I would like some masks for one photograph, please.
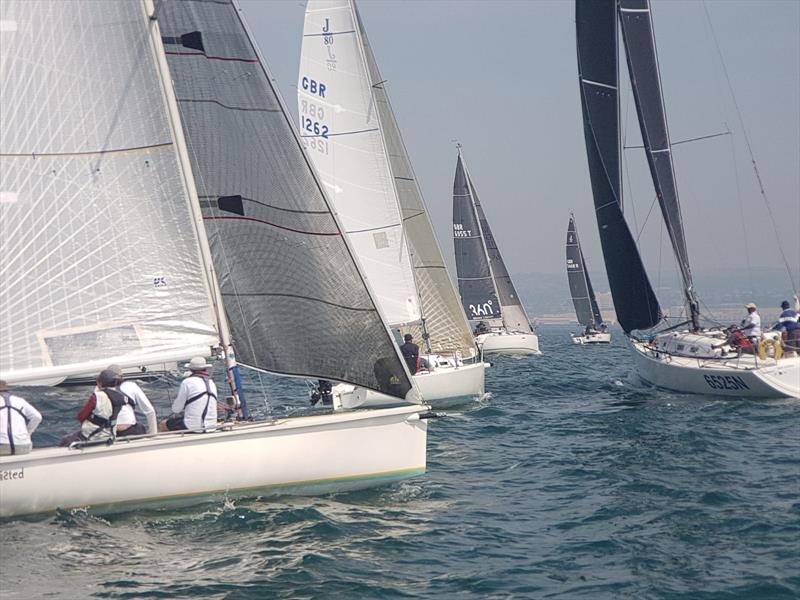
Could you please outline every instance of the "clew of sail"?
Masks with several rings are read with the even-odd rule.
[[[579,80],[586,147],[597,222],[605,264],[618,321],[626,333],[636,329],[649,329],[661,320],[660,307],[644,268],[640,254],[623,215],[620,154],[618,95],[618,80],[616,0],[576,0],[576,28]]]
[[[275,373],[342,381],[403,398],[412,388],[411,380],[360,272],[353,255],[266,70],[235,5],[230,1],[177,0],[160,4],[158,17],[212,255],[239,361]]]
[[[423,324],[410,328],[417,339],[426,339],[432,352],[443,354],[460,353],[465,357],[477,355],[471,330],[448,272],[428,214],[386,90],[386,81],[382,78],[356,6],[352,4],[373,87],[373,96],[377,109],[394,179],[404,224],[405,237],[410,250],[420,302]]]
[[[392,174],[373,98],[373,90],[351,7],[346,0],[330,2],[310,2],[306,10],[298,87],[298,111],[300,119],[300,133],[329,196],[344,226],[352,246],[388,322],[392,324],[403,324],[419,321],[421,316],[409,251],[403,233],[403,224]]]
[[[94,1],[52,2],[9,1],[0,3],[0,73],[0,215],[0,378],[19,383],[53,382],[71,375],[99,370],[114,361],[124,367],[171,361],[209,352],[219,341],[212,301],[173,136],[149,33],[142,27],[143,9],[140,3],[107,2],[100,11]]]
[[[571,217],[568,226],[566,242],[566,267],[571,295],[577,318],[580,325],[596,328],[603,322],[587,270],[573,216]]]

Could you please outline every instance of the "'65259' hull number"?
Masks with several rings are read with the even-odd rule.
[[[704,378],[709,387],[716,390],[750,390],[749,386],[738,376],[727,376],[705,375]]]

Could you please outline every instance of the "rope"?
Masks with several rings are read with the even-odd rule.
[[[782,244],[778,235],[778,230],[771,206],[768,200],[747,132],[739,106],[737,102],[729,75],[716,34],[713,27],[707,5],[706,0],[703,0],[703,8],[709,28],[723,71],[725,78],[739,122],[757,181],[759,189],[771,221],[775,235],[776,242],[780,252],[793,290],[798,290]]]

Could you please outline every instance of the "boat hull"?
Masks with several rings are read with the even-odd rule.
[[[477,345],[482,351],[484,355],[530,355],[541,354],[539,347],[539,342],[538,338],[535,334],[519,333],[493,332],[477,336],[475,340]]]
[[[770,359],[757,361],[751,354],[725,360],[675,356],[655,352],[642,342],[631,341],[630,345],[634,358],[637,372],[642,379],[659,387],[681,392],[719,395],[734,398],[800,398],[800,357],[781,358],[777,361]]]
[[[484,395],[485,391],[484,382],[485,366],[483,362],[461,365],[457,367],[439,367],[434,371],[414,374],[414,380],[425,403],[433,408],[443,408],[471,401]],[[369,390],[341,384],[334,387],[335,400],[342,407],[347,409],[396,405],[398,399]]]
[[[55,448],[36,449],[28,455],[0,457],[0,517],[8,517],[90,506],[94,512],[114,512],[144,505],[162,506],[191,504],[218,498],[288,494],[315,494],[359,489],[423,474],[426,468],[427,420],[418,417],[427,407],[403,406],[389,409],[348,412],[281,419],[271,423],[239,424],[226,431],[197,434],[183,433],[131,440],[120,439],[111,445],[77,449]]]
[[[586,335],[581,335],[573,334],[571,335],[573,343],[578,345],[601,344],[609,344],[611,340],[611,334],[607,332],[603,333],[599,332],[597,333],[593,333]]]

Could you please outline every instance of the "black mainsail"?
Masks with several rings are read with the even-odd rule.
[[[598,228],[610,287],[619,323],[626,333],[636,329],[648,329],[657,324],[661,317],[659,304],[648,278],[635,242],[623,215],[620,151],[618,95],[618,42],[616,12],[616,0],[576,0],[576,25],[579,80],[586,147]]]
[[[212,254],[239,360],[248,365],[281,374],[343,381],[402,398],[411,388],[411,382],[396,351],[333,213],[235,5],[231,0],[176,0],[161,3],[158,16]]]
[[[453,234],[458,286],[462,304],[467,317],[472,320],[497,319],[501,318],[501,308],[481,230],[482,225],[477,214],[471,186],[459,152],[455,174],[453,192]]]
[[[645,151],[656,193],[666,226],[681,273],[685,296],[694,329],[698,328],[699,307],[694,291],[678,195],[660,78],[649,0],[619,0],[619,15],[632,87]]]
[[[597,328],[603,321],[586,266],[573,216],[571,216],[568,225],[566,243],[566,267],[571,295],[578,322],[585,327]]]

